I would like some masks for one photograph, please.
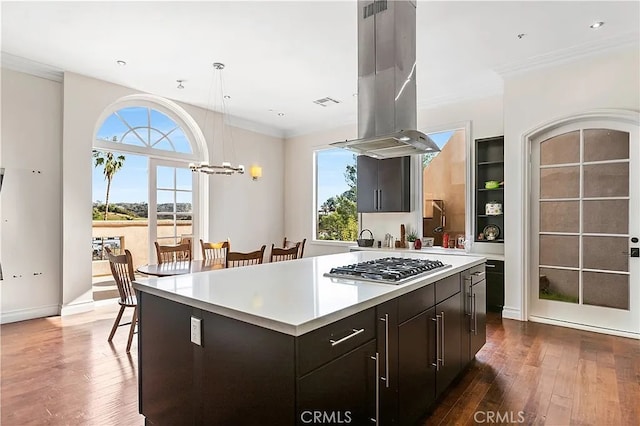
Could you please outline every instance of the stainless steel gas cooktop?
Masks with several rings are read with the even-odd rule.
[[[332,268],[329,272],[324,274],[324,276],[336,278],[340,278],[361,281],[367,281],[398,285],[416,277],[430,274],[446,268],[451,267],[451,265],[444,264],[438,260],[388,257],[359,263]]]

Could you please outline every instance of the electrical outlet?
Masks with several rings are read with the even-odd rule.
[[[202,346],[201,335],[202,337],[201,323],[202,319],[191,316],[191,342],[200,346]]]

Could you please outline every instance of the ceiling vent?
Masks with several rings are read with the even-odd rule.
[[[318,99],[312,102],[323,107],[326,107],[340,103],[341,102],[337,100],[330,97],[326,97],[324,98]]]

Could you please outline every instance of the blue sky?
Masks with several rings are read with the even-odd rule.
[[[125,160],[123,168],[115,174],[111,184],[110,197],[110,203],[115,202],[148,202],[148,157],[125,153],[124,152]],[[107,183],[104,177],[102,167],[93,167],[93,193],[92,198],[94,202],[98,201],[105,202],[106,188]],[[115,153],[117,156],[121,153]]]

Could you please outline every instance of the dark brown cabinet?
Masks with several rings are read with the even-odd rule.
[[[426,410],[434,403],[436,396],[436,338],[435,307],[432,307],[402,323],[398,327],[398,357],[399,361],[398,382],[398,412],[399,424],[404,425],[414,424],[424,415]]]
[[[395,299],[376,306],[377,320],[377,349],[379,360],[379,425],[391,425],[398,424],[397,414],[398,412],[398,338],[398,300]]]
[[[297,424],[302,425],[313,423],[319,418],[326,424],[374,424],[376,416],[376,371],[380,369],[376,367],[376,340],[372,340],[299,378],[297,382]]]
[[[407,156],[380,160],[360,154],[357,158],[357,211],[366,213],[377,212],[410,212],[410,181],[411,157]]]
[[[486,188],[486,182],[493,181],[504,183],[504,136],[498,136],[490,138],[476,139],[475,144],[476,163],[475,196],[475,242],[504,243],[504,184],[495,187]],[[503,207],[501,212],[487,211],[487,204],[499,204]],[[493,239],[488,239],[486,233],[493,228],[498,230],[497,236]]]
[[[459,291],[457,294],[436,305],[434,316],[436,327],[440,326],[440,331],[436,333],[436,357],[438,358],[439,366],[436,373],[436,396],[442,394],[455,378],[461,369],[461,347],[462,325],[462,303],[461,294]]]
[[[464,313],[461,356],[463,364],[472,360],[476,354],[486,342],[486,323],[487,285],[485,267],[481,265],[463,272],[462,277],[464,296]]]
[[[487,260],[486,264],[487,300],[486,307],[488,311],[497,312],[502,312],[504,305],[504,262],[500,260]]]

